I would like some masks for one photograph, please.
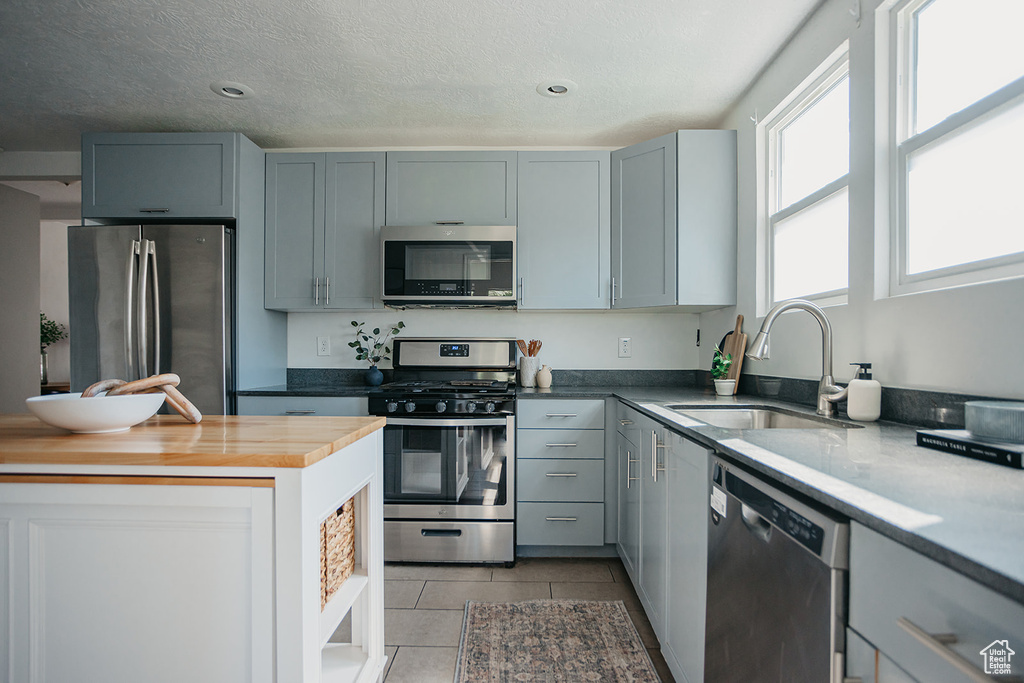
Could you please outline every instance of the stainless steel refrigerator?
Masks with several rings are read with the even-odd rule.
[[[70,226],[68,236],[71,361],[71,390],[76,392],[101,379],[120,378],[128,381],[170,371],[181,376],[180,390],[205,414],[234,414],[233,328],[234,312],[233,271],[233,229],[220,225],[136,225]]]

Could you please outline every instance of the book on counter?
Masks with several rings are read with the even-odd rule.
[[[974,437],[968,430],[917,430],[917,445],[1018,469],[1024,469],[1022,465],[1022,455],[1024,455],[1024,444],[982,441]]]

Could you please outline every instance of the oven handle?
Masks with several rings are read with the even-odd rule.
[[[505,417],[491,418],[440,419],[428,418],[393,418],[387,417],[387,425],[400,426],[416,426],[420,427],[425,426],[448,427],[475,426],[504,426],[508,423]]]

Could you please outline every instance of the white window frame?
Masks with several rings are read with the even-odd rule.
[[[757,123],[757,135],[763,155],[758,165],[762,172],[761,194],[757,250],[759,290],[757,312],[759,316],[765,315],[775,303],[774,288],[774,229],[776,224],[829,198],[845,189],[849,195],[849,167],[845,174],[787,207],[778,210],[776,182],[778,163],[778,132],[804,112],[843,79],[850,77],[849,45],[847,40],[838,48],[761,122]],[[847,287],[801,297],[823,306],[839,305],[847,303],[848,291]]]
[[[895,0],[879,8],[887,17],[889,32],[889,139],[888,148],[892,198],[890,222],[889,296],[895,296],[988,282],[1024,275],[1024,251],[914,274],[907,274],[908,222],[908,160],[914,153],[952,138],[1014,106],[1024,106],[1024,77],[1014,81],[923,131],[911,135],[915,88],[913,14],[934,0]]]

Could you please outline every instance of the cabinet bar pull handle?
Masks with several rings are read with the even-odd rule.
[[[331,278],[325,277],[324,279],[326,283],[327,291],[327,295],[324,299],[324,306],[331,306]]]
[[[616,298],[615,291],[616,293],[616,281],[613,276],[611,279],[611,297],[610,306],[613,307],[615,306]]]
[[[619,419],[620,425],[625,426],[634,424],[634,422],[630,420],[624,419]]]
[[[316,277],[314,287],[314,301],[315,305],[319,306],[319,290],[320,288],[319,277]]]
[[[554,418],[573,418],[578,417],[578,414],[571,414],[565,413],[561,414],[557,413],[547,413],[545,417]]]
[[[435,225],[464,225],[464,221],[454,220],[444,220],[440,221],[435,221]]]
[[[290,415],[302,415],[315,414],[317,410],[313,409],[296,409],[292,410],[285,410],[283,414]]]
[[[569,522],[576,522],[578,518],[574,517],[546,517],[546,521]]]
[[[898,617],[897,622],[898,626],[920,643],[938,655],[947,663],[962,673],[969,679],[978,683],[991,683],[1008,679],[1001,676],[997,679],[989,676],[984,673],[958,653],[950,649],[947,645],[957,641],[955,634],[931,634],[925,631],[905,617]]]
[[[565,447],[563,448],[577,447],[578,444],[574,443],[547,443],[545,447],[554,448],[560,448]]]
[[[143,213],[169,213],[169,208],[142,208],[138,210]]]
[[[662,444],[658,442],[657,432],[652,430],[652,477],[655,484],[658,480],[658,473],[666,471],[664,465],[659,465],[657,454],[659,448],[663,449],[667,447],[666,444]]]
[[[627,470],[626,475],[627,489],[631,488],[630,482],[639,480],[639,478],[630,476],[629,465],[639,463],[639,459],[634,459],[630,457],[631,453],[627,450]]]
[[[578,477],[577,473],[546,473],[545,477]]]

